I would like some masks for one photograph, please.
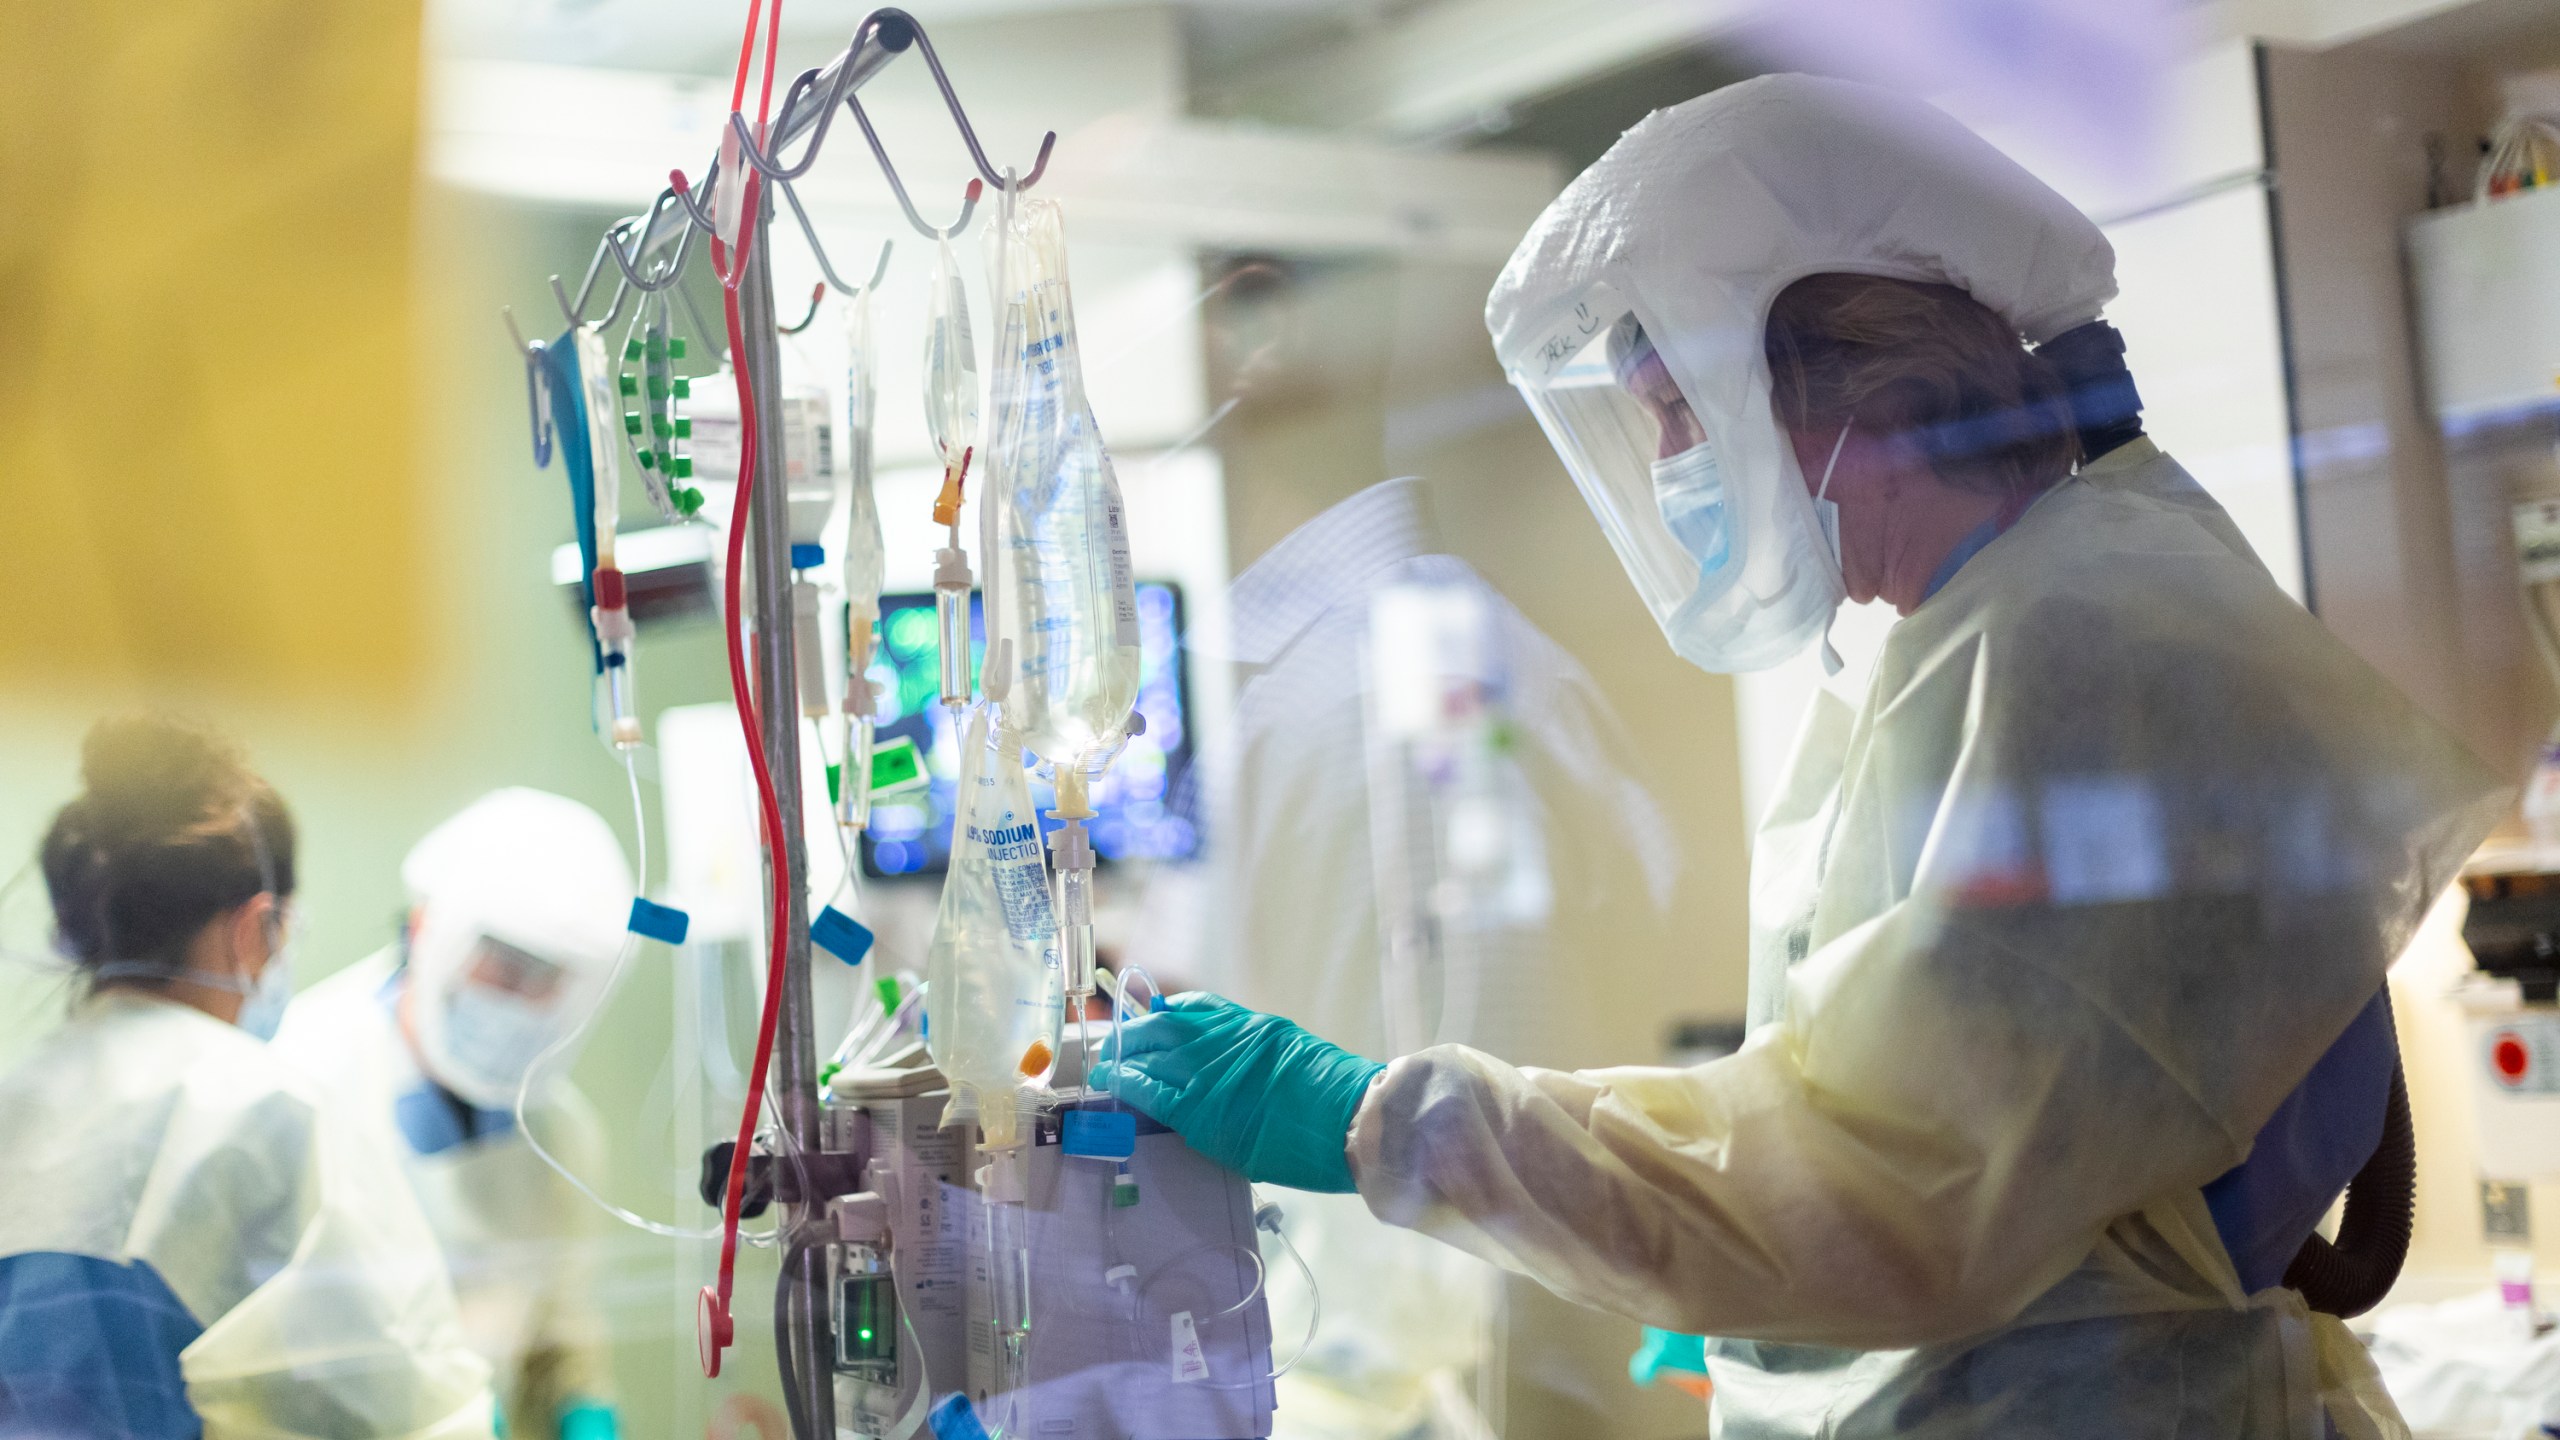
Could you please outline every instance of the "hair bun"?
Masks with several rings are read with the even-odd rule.
[[[158,716],[138,716],[106,720],[93,727],[83,743],[81,771],[85,794],[76,802],[96,839],[184,829],[223,807],[246,802],[250,772],[238,747],[211,730],[189,722]]]
[[[42,843],[41,860],[61,942],[81,962],[142,964],[173,972],[184,967],[189,940],[216,915],[265,891],[288,897],[294,887],[294,831],[282,799],[247,765],[241,749],[204,725],[162,717],[131,717],[101,721],[84,740],[81,768],[84,792],[58,811]]]

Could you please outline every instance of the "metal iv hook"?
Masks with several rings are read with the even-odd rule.
[[[728,119],[743,158],[767,177],[784,182],[801,178],[813,165],[839,101],[849,102],[868,133],[870,126],[852,89],[864,48],[876,38],[892,51],[904,51],[911,43],[922,52],[949,114],[985,184],[1000,189],[1029,189],[1041,180],[1057,139],[1056,131],[1045,133],[1030,173],[1013,183],[991,163],[925,30],[906,12],[891,6],[870,13],[858,26],[817,115],[816,126],[797,164],[787,165],[762,151],[745,117],[733,112]],[[821,80],[823,71],[811,68],[794,79],[773,129],[788,134],[792,116]],[[900,182],[873,137],[873,148],[894,187]]]
[[[550,288],[571,330],[587,324],[582,315],[599,275],[606,254],[611,251],[619,262],[622,258],[614,237],[629,227],[630,219],[626,219],[609,228],[600,239],[573,303],[556,273],[549,278]],[[617,281],[613,302],[604,316],[594,323],[601,325],[611,324],[634,287],[629,267],[626,263],[623,267],[625,278]]]
[[[928,224],[916,210],[904,185],[857,96],[848,96],[846,100],[898,202],[911,225],[928,238],[947,239],[964,231],[973,217],[984,186],[984,181],[972,179],[969,183],[960,215],[950,227],[938,228]]]
[[[866,24],[894,21],[904,26],[923,55],[955,125],[961,135],[985,184],[1001,189],[1028,190],[1037,184],[1043,176],[1057,137],[1054,131],[1045,133],[1031,171],[1011,186],[990,162],[936,52],[924,28],[902,9],[885,7],[872,13]],[[861,109],[856,105],[857,118]]]
[[[583,312],[601,271],[606,250],[611,244],[610,232],[599,241],[573,303],[556,273],[549,278],[549,285],[569,326],[574,329],[584,323]]]
[[[676,192],[671,186],[663,190],[652,206],[636,240],[627,254],[615,240],[616,236],[629,230],[633,220],[624,219],[606,232],[605,243],[629,285],[644,294],[654,294],[669,288],[679,279],[688,259],[696,228],[685,224],[672,260],[654,268],[655,280],[644,277],[635,266],[634,258],[647,255],[662,217],[672,202],[681,202]]]
[[[823,281],[813,286],[806,311],[798,322],[790,324],[777,324],[777,330],[783,335],[795,335],[806,331],[815,321],[820,306],[827,291],[827,283]]]
[[[742,155],[752,167],[773,180],[785,182],[801,178],[813,165],[833,120],[836,103],[850,95],[865,47],[891,22],[882,17],[891,15],[902,28],[879,38],[890,52],[902,52],[921,31],[903,12],[881,11],[864,17],[836,67],[837,73],[817,111],[815,126],[797,165],[785,166],[777,157],[764,154],[743,115],[733,111],[728,118]],[[775,121],[774,131],[788,136],[795,110],[822,77],[824,71],[814,68],[795,76]]]
[[[777,179],[776,186],[784,196],[828,285],[848,296],[876,290],[885,277],[893,246],[893,241],[884,240],[873,273],[864,286],[849,285],[836,273],[796,192],[788,183]]]
[[[537,468],[547,468],[553,448],[553,431],[550,421],[548,399],[548,378],[545,372],[547,347],[543,342],[526,340],[509,307],[501,306],[501,313],[525,372],[533,454]]]

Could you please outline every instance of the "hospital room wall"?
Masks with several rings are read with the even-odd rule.
[[[1287,281],[1211,312],[1213,395],[1238,394],[1238,408],[1213,432],[1228,481],[1229,546],[1238,572],[1324,508],[1388,476],[1418,475],[1428,483],[1444,541],[1587,669],[1627,730],[1633,749],[1613,758],[1651,790],[1681,850],[1668,919],[1628,915],[1623,932],[1560,937],[1571,982],[1603,991],[1597,1012],[1617,1018],[1608,1063],[1662,1064],[1669,1023],[1684,1016],[1739,1018],[1744,1000],[1745,861],[1730,685],[1673,657],[1537,427],[1493,363],[1480,316],[1494,265],[1378,259],[1283,268]],[[1637,1327],[1572,1305],[1516,1278],[1507,1286],[1506,1434],[1683,1437],[1704,1429],[1696,1403],[1667,1390],[1636,1390],[1625,1374]],[[1235,388],[1234,374],[1250,356],[1249,381]]]
[[[1690,939],[1680,953],[1629,953],[1605,935],[1572,938],[1595,959],[1577,975],[1608,991],[1608,1008],[1627,1017],[1624,1063],[1658,1061],[1666,1016],[1739,1016],[1743,1003],[1745,883],[1730,685],[1673,657],[1535,423],[1494,364],[1480,316],[1495,267],[1446,262],[1377,260],[1294,268],[1285,300],[1265,300],[1248,327],[1272,348],[1216,435],[1227,474],[1229,547],[1239,574],[1289,532],[1341,499],[1390,476],[1419,475],[1430,487],[1443,540],[1589,671],[1634,744],[1617,762],[1646,785],[1670,822],[1682,859],[1668,930]],[[1231,307],[1212,318],[1213,329],[1233,328]]]
[[[2524,628],[2508,531],[2506,478],[2491,466],[2453,463],[2425,401],[2402,227],[2430,203],[2430,166],[2441,197],[2468,190],[2472,170],[2469,137],[2487,133],[2496,116],[2494,94],[2451,57],[2396,53],[2369,42],[2316,53],[2271,47],[2266,70],[2295,403],[2295,426],[2314,607],[2328,625],[2500,771],[2520,777],[2548,720],[2551,699]]]
[[[2296,441],[2315,609],[2327,625],[2460,736],[2509,783],[2520,781],[2557,706],[2524,628],[2508,514],[2510,501],[2560,487],[2545,426],[2491,427],[2449,444],[2426,403],[2403,240],[2407,221],[2429,205],[2429,164],[2438,162],[2437,198],[2468,196],[2475,136],[2487,133],[2499,113],[2495,63],[2386,36],[2321,52],[2270,49],[2267,70],[2294,380]],[[2476,1051],[2448,991],[2473,965],[2459,938],[2462,903],[2444,900],[2392,972],[2392,989],[2419,1153],[2416,1231],[2396,1298],[2426,1300],[2479,1290],[2489,1282],[2472,1095]],[[2539,1265],[2560,1267],[2560,1182],[2532,1186]],[[2508,43],[2497,58],[2508,67],[2549,62],[2560,45],[2560,21],[2549,21],[2540,48]],[[2430,137],[2441,137],[2441,162],[2429,160]]]

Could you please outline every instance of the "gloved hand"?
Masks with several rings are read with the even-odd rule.
[[[610,1405],[598,1400],[581,1397],[565,1407],[558,1425],[559,1440],[619,1440],[618,1412]]]
[[[1370,1084],[1386,1067],[1317,1038],[1286,1019],[1250,1010],[1213,994],[1188,993],[1173,997],[1164,1009],[1124,1022],[1119,1053],[1109,1050],[1087,1080],[1091,1088],[1116,1094],[1147,1115],[1178,1132],[1194,1149],[1255,1181],[1320,1192],[1349,1193],[1356,1189],[1345,1151],[1350,1125]]]

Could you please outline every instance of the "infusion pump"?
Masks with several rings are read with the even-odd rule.
[[[862,1157],[862,1193],[836,1204],[827,1260],[839,1440],[898,1440],[942,1431],[955,1393],[985,1431],[1048,1440],[1253,1440],[1271,1434],[1274,1405],[1270,1324],[1259,1239],[1277,1211],[1258,1213],[1247,1181],[1195,1153],[1171,1132],[1102,1098],[1060,1103],[1027,1117],[1032,1139],[1019,1204],[991,1201],[967,1125],[945,1127],[943,1078],[913,1049],[892,1067],[841,1071],[828,1086],[828,1150]]]

